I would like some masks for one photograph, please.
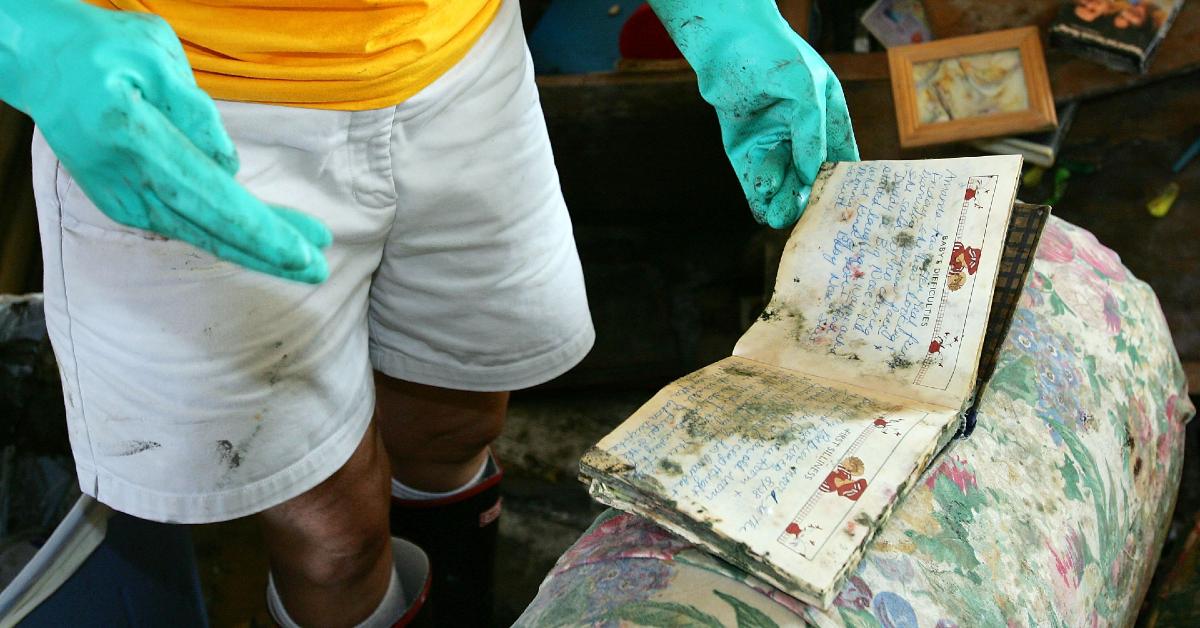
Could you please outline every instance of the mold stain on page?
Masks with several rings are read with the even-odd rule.
[[[917,240],[911,232],[904,231],[897,234],[894,238],[897,245],[903,248],[912,248]]]
[[[673,460],[668,458],[664,458],[659,461],[658,466],[661,472],[668,476],[680,476],[683,474],[683,470],[680,464]]]
[[[898,354],[893,354],[887,365],[890,370],[894,371],[900,369],[905,369],[913,367],[913,362]]]

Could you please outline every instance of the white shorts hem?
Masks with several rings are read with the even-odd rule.
[[[460,365],[449,366],[426,361],[381,346],[372,339],[369,348],[371,362],[374,369],[390,377],[415,383],[457,390],[484,392],[513,391],[532,387],[554,379],[579,363],[592,348],[595,338],[594,327],[589,323],[566,342],[552,350],[514,363],[484,367]]]
[[[77,465],[82,491],[115,510],[145,519],[167,523],[198,524],[226,521],[258,513],[302,494],[329,478],[345,464],[360,443],[374,413],[373,403],[366,409],[360,401],[352,414],[359,419],[344,421],[343,427],[303,458],[276,473],[252,483],[221,491],[199,494],[164,493],[138,485],[100,469]],[[374,401],[368,396],[365,401]]]

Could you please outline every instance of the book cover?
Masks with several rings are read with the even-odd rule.
[[[1060,47],[1118,70],[1141,73],[1146,72],[1154,53],[1182,6],[1184,0],[1074,0],[1063,5],[1050,30],[1052,41]]]
[[[983,152],[995,154],[1021,154],[1027,162],[1047,168],[1053,166],[1066,136],[1069,132],[1079,104],[1073,100],[1057,108],[1056,115],[1058,122],[1057,127],[1050,131],[1006,137],[992,138],[972,141],[971,145]]]
[[[954,159],[826,164],[817,178],[810,203],[786,245],[770,304],[734,348],[733,355],[669,384],[582,457],[581,476],[596,500],[649,518],[800,600],[827,607],[896,503],[963,424],[964,412],[978,395],[978,375],[1005,332],[1040,229],[1046,218],[1045,208],[1013,207],[1022,158],[1016,155]]]
[[[865,28],[886,47],[914,44],[932,40],[932,34],[921,0],[877,0],[864,13],[860,20]]]

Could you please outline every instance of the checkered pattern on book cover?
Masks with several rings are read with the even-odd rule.
[[[1051,210],[1050,206],[1015,203],[1009,221],[1008,230],[996,280],[991,310],[988,322],[976,381],[977,391],[990,379],[996,364],[1000,347],[1005,338],[1033,261],[1037,245]],[[967,414],[964,435],[968,435],[974,426],[974,407]]]

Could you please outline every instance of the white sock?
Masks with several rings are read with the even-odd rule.
[[[300,628],[298,624],[291,619],[283,605],[282,601],[279,596],[274,581],[273,574],[268,573],[267,604],[269,612],[272,618],[282,628]]]
[[[390,582],[382,600],[373,613],[362,622],[358,624],[356,628],[385,628],[394,625],[404,614],[407,609],[407,603],[402,585],[394,567],[391,572]],[[274,583],[273,576],[269,574],[267,593],[268,610],[273,619],[283,628],[301,628],[298,624],[291,619],[283,605]]]
[[[473,478],[458,488],[445,492],[427,492],[407,486],[395,478],[391,479],[391,496],[401,499],[420,501],[428,501],[450,497],[466,491],[475,486],[493,474],[489,473],[492,461],[490,452]]]
[[[366,619],[358,624],[357,628],[388,628],[392,626],[405,614],[408,605],[405,597],[404,590],[395,568],[393,567],[389,584],[384,596],[376,610]]]

